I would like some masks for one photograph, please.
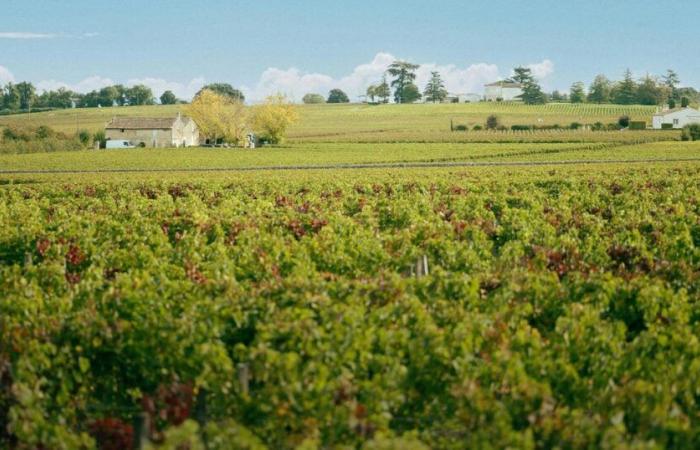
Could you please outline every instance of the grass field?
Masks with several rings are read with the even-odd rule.
[[[426,137],[420,138],[422,132],[445,139],[445,133],[449,134],[451,119],[454,124],[483,125],[490,114],[496,114],[507,127],[514,124],[533,125],[559,125],[566,126],[573,122],[592,124],[596,122],[615,123],[621,115],[628,115],[634,120],[643,120],[649,123],[656,108],[647,106],[552,104],[541,106],[530,106],[514,103],[477,103],[469,104],[366,105],[362,104],[332,105],[299,105],[300,121],[290,129],[289,139],[293,141],[351,141],[359,139],[377,140],[376,135],[383,135],[389,140],[417,139],[426,142]],[[182,106],[145,106],[147,107],[96,108],[45,112],[31,115],[0,116],[0,125],[23,123],[31,123],[37,125],[48,125],[60,131],[72,133],[79,129],[85,129],[94,132],[100,130],[114,116],[170,117],[175,115]]]

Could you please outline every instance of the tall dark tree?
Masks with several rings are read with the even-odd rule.
[[[170,90],[166,90],[160,97],[160,101],[162,105],[171,105],[175,104],[179,101],[178,100],[174,93]]]
[[[524,84],[534,79],[532,75],[531,69],[525,67],[519,66],[513,70],[514,73],[509,80],[516,83]]]
[[[244,94],[239,90],[234,88],[228,83],[212,83],[204,86],[199,90],[195,96],[196,97],[204,90],[210,90],[215,92],[220,95],[228,97],[234,101],[240,102],[244,102],[245,100]]]
[[[536,104],[543,104],[547,102],[547,98],[537,81],[532,74],[531,69],[523,67],[516,67],[514,70],[514,74],[511,78],[512,82],[521,83],[523,92],[520,96],[524,103],[529,105]]]
[[[613,90],[613,99],[616,104],[628,105],[636,103],[637,98],[637,85],[634,79],[633,79],[631,71],[627,68],[623,80],[616,84]]]
[[[35,102],[36,90],[32,83],[26,82],[20,82],[15,85],[20,99],[20,108],[24,110],[30,109]]]
[[[675,100],[679,100],[678,90],[678,86],[680,83],[680,79],[677,73],[671,69],[668,69],[666,73],[662,78],[664,85],[670,89],[670,98]]]
[[[590,87],[588,97],[588,101],[592,103],[596,103],[601,104],[610,102],[611,88],[611,84],[607,77],[603,75],[597,75]]]
[[[350,100],[345,92],[339,89],[332,89],[329,93],[327,103],[349,103]]]
[[[583,82],[576,82],[571,86],[569,99],[571,103],[584,103],[586,99],[585,87]]]
[[[387,73],[393,77],[391,84],[394,90],[394,98],[397,103],[407,103],[406,93],[405,91],[406,87],[414,82],[416,77],[415,71],[421,66],[404,61],[396,61],[388,67]]]
[[[424,96],[427,101],[435,103],[439,103],[446,99],[448,95],[448,91],[445,89],[445,85],[438,71],[432,71],[431,74],[431,78],[427,84],[424,91]]]
[[[21,103],[21,96],[19,91],[16,85],[12,83],[8,83],[3,89],[2,108],[8,110],[15,111],[20,109]]]

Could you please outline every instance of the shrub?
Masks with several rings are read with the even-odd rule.
[[[684,141],[700,141],[700,124],[691,124],[693,125],[688,125],[683,129],[681,139]]]
[[[515,124],[517,125],[512,125],[511,128],[512,131],[530,131],[534,129],[534,126],[528,125],[519,125]]]
[[[681,102],[681,107],[685,108],[689,107],[690,101],[688,97],[682,97]]]
[[[77,135],[77,137],[80,142],[83,146],[89,146],[92,140],[92,136],[88,131],[84,130],[80,130]]]
[[[104,131],[101,130],[96,132],[93,136],[93,142],[99,142],[100,149],[101,148],[105,148],[106,146],[106,136]]]
[[[592,125],[591,130],[596,131],[601,131],[605,129],[605,125],[601,122],[597,122]]]
[[[619,124],[613,123],[611,123],[607,125],[607,129],[610,131],[616,131],[621,129],[622,128]]]
[[[339,89],[334,89],[329,92],[327,103],[349,103],[349,99],[346,93]]]
[[[507,127],[503,125],[499,125],[496,129],[499,131],[508,131],[508,128]]]
[[[457,131],[468,131],[468,126],[466,125],[460,124],[455,126],[454,125],[454,130]]]
[[[621,116],[618,121],[618,125],[622,128],[628,128],[630,123],[630,119],[629,116],[625,115],[623,116]]]
[[[498,128],[500,122],[499,121],[498,117],[495,115],[489,115],[486,121],[486,129],[493,130]]]
[[[632,130],[645,130],[646,128],[646,122],[644,121],[631,121],[629,124],[629,129]]]
[[[574,122],[570,124],[569,128],[572,130],[577,130],[581,128],[582,128],[582,124],[577,122]]]
[[[676,99],[669,99],[668,105],[670,109],[672,109],[676,108],[677,104],[675,100]]]
[[[325,98],[321,95],[316,93],[307,93],[302,99],[303,103],[308,104],[321,104],[326,102]]]
[[[483,127],[480,125],[475,125],[472,130],[473,131],[479,131],[483,130]]]

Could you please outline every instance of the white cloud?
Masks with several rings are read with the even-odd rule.
[[[155,96],[158,97],[167,90],[171,91],[180,99],[190,100],[206,83],[204,78],[202,77],[195,78],[186,83],[168,81],[160,78],[154,78],[149,77],[141,79],[131,79],[127,81],[127,85],[143,84],[151,88]]]
[[[546,59],[539,63],[530,64],[526,67],[530,68],[535,78],[542,80],[546,78],[554,72],[554,64],[550,59]]]
[[[205,79],[201,77],[195,78],[188,82],[184,83],[170,81],[160,78],[146,77],[129,79],[124,85],[131,86],[138,84],[142,84],[151,88],[155,96],[158,97],[166,90],[171,90],[178,98],[190,100],[194,95],[205,83]],[[38,82],[36,85],[38,91],[56,90],[60,88],[64,88],[81,93],[85,93],[105,87],[117,84],[113,79],[103,77],[95,75],[84,79],[76,83],[68,83],[51,79]],[[0,80],[2,80],[2,70],[0,70]]]
[[[398,58],[391,54],[380,52],[368,63],[357,66],[350,74],[337,78],[319,73],[306,73],[297,68],[282,69],[270,68],[264,71],[254,88],[243,87],[246,97],[254,101],[258,101],[273,93],[283,93],[298,101],[304,94],[312,92],[324,95],[331,89],[336,88],[342,89],[354,100],[364,94],[369,85],[380,81],[388,66]],[[439,71],[449,92],[458,94],[483,92],[483,85],[501,79],[499,68],[495,64],[482,63],[472,64],[462,68],[454,64],[440,65],[433,63],[423,63],[416,73],[416,82],[419,87],[423,87],[429,79],[432,71]],[[553,73],[554,65],[549,59],[529,66],[537,78],[545,78]]]
[[[0,66],[0,85],[15,81],[15,79],[12,73],[8,69],[3,66]]]
[[[36,86],[38,91],[56,90],[62,87],[80,93],[85,93],[102,88],[103,87],[117,84],[111,79],[95,75],[84,79],[77,83],[71,84],[64,82],[51,79],[52,80],[44,80],[37,83]]]
[[[481,63],[477,64],[473,64],[464,69],[461,69],[454,65],[448,65],[442,66],[434,64],[427,64],[421,65],[416,74],[416,82],[419,87],[425,86],[431,77],[431,72],[438,71],[445,83],[446,89],[451,93],[457,94],[476,93],[482,92],[484,84],[495,81],[500,78],[498,66],[492,64]]]
[[[21,39],[25,40],[30,39],[49,39],[54,38],[60,36],[52,33],[44,33],[22,32],[0,32],[0,39]]]
[[[30,40],[43,39],[68,38],[75,38],[80,39],[91,38],[99,36],[99,33],[93,32],[85,32],[80,34],[58,33],[47,33],[25,32],[0,32],[0,39]]]
[[[247,99],[254,102],[259,101],[272,94],[281,93],[288,95],[292,100],[299,101],[306,93],[318,93],[325,96],[331,89],[338,88],[346,92],[353,101],[364,94],[368,86],[379,82],[390,64],[399,58],[389,53],[379,52],[370,62],[356,66],[348,75],[336,77],[321,73],[308,73],[294,67],[286,69],[271,67],[262,72],[256,84],[252,86],[240,86]],[[433,63],[422,63],[416,74],[416,83],[421,88],[425,86],[433,71],[439,71],[448,91],[453,94],[482,93],[484,84],[503,79],[498,66],[486,63],[478,63],[460,67],[454,64],[440,65]],[[153,91],[155,96],[159,96],[166,90],[172,90],[178,98],[190,100],[199,89],[207,83],[203,77],[198,77],[186,82],[169,81],[161,78],[146,77],[129,79],[125,85],[143,84],[149,86]],[[111,79],[95,75],[74,84],[53,80],[47,80],[37,83],[38,90],[54,90],[62,87],[84,93],[110,85],[117,84]],[[539,80],[547,79],[554,71],[554,63],[546,58],[541,62],[527,65]],[[13,75],[6,70],[5,79]],[[0,81],[4,75],[0,65]]]

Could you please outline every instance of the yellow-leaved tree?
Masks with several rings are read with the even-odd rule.
[[[238,145],[243,144],[248,130],[248,116],[245,104],[207,89],[199,93],[193,100],[191,104],[185,107],[185,113],[195,121],[201,134],[211,142],[215,143],[221,141]]]
[[[254,106],[252,117],[252,125],[259,138],[263,141],[273,144],[283,143],[288,127],[298,120],[298,114],[295,106],[284,95],[278,94],[268,97],[263,104]]]

